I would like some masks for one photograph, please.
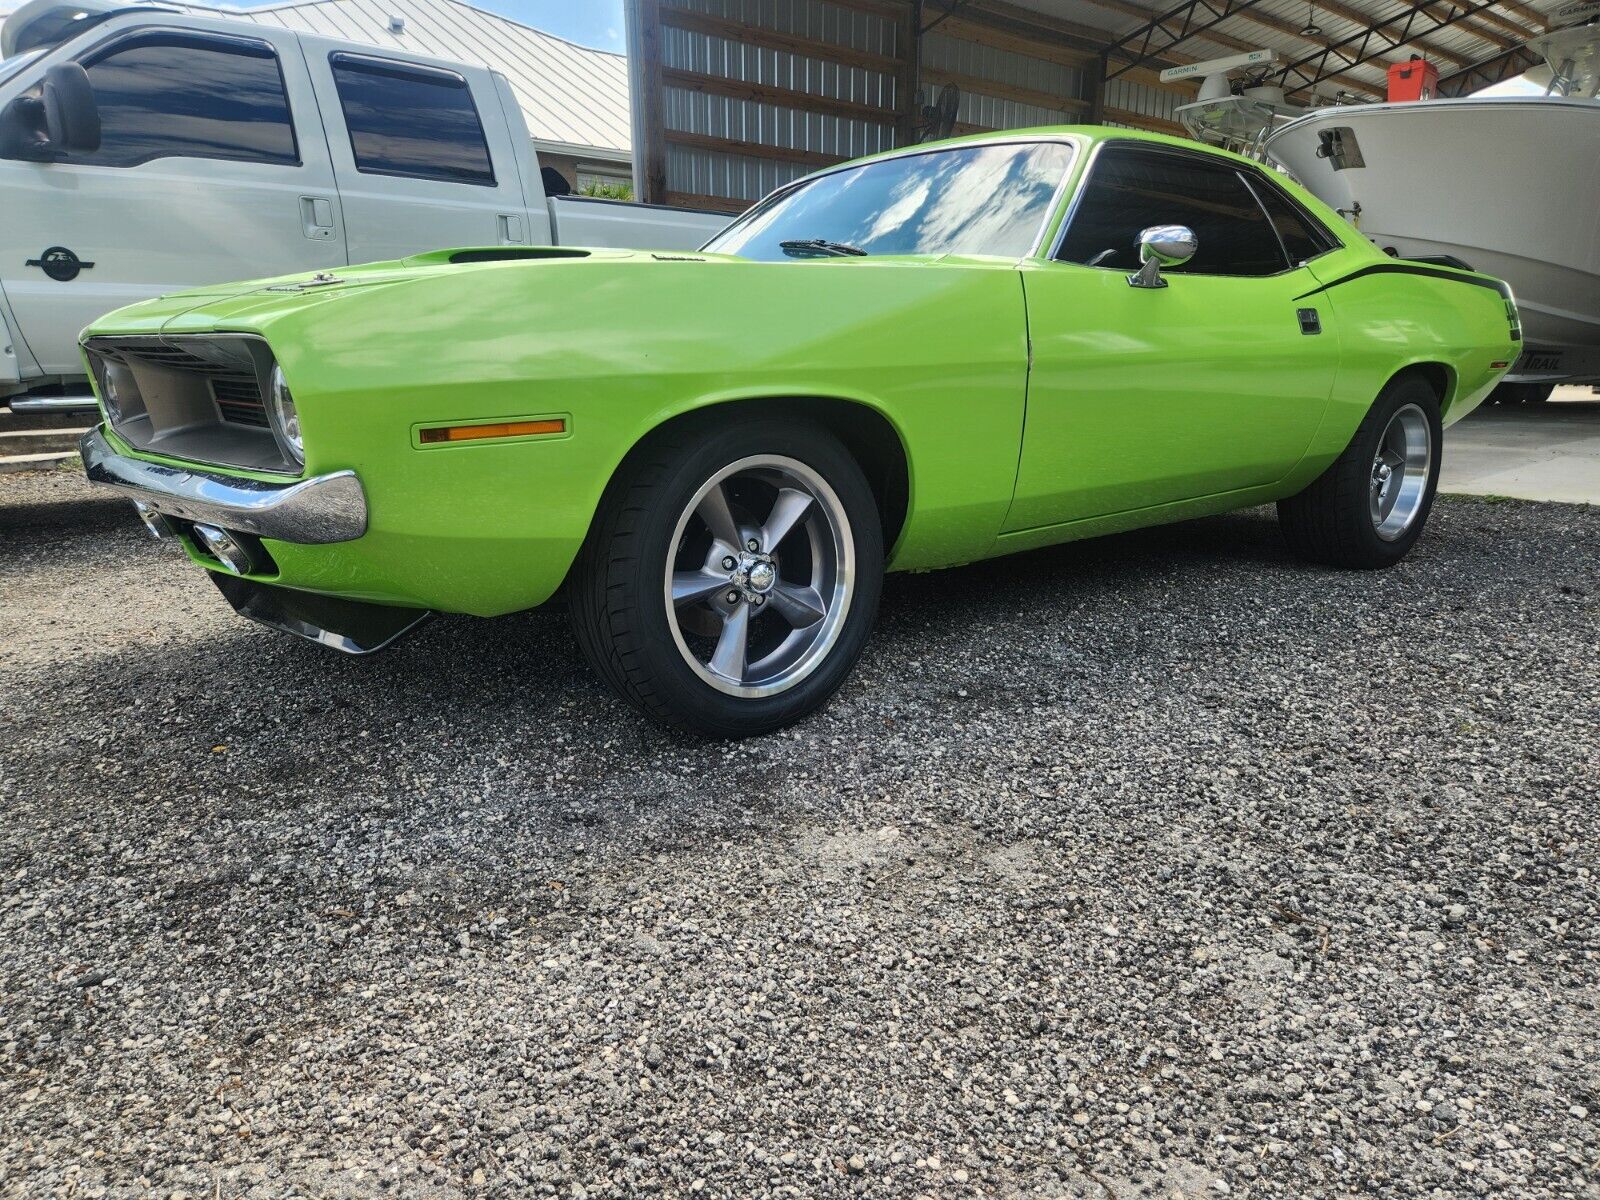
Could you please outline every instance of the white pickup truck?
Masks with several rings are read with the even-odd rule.
[[[9,17],[0,31],[0,399],[17,409],[91,405],[77,344],[80,329],[113,308],[186,287],[389,259],[446,246],[532,244],[678,250],[698,247],[727,223],[728,216],[575,196],[549,196],[520,108],[505,78],[487,69],[188,11],[35,0]]]

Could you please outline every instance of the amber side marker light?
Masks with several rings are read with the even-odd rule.
[[[564,434],[567,427],[564,418],[485,424],[427,428],[419,430],[419,440],[424,445],[537,435]]]
[[[1505,360],[1501,361],[1495,361],[1490,364],[1491,369],[1502,369],[1508,367],[1510,364],[1509,360]]]

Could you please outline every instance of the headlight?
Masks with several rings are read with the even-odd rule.
[[[143,414],[143,400],[131,371],[125,365],[100,359],[97,365],[100,396],[107,416],[114,427],[121,426],[125,421]]]
[[[274,364],[269,381],[268,396],[269,412],[276,432],[285,448],[297,462],[304,464],[303,445],[297,410],[281,368]]]

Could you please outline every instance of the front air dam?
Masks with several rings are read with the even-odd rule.
[[[435,615],[432,610],[380,605],[278,587],[209,570],[212,580],[240,616],[351,655],[366,655],[385,648]]]

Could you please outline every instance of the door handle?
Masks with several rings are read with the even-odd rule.
[[[301,196],[300,201],[304,237],[313,240],[332,240],[336,235],[332,202],[329,198],[320,197]]]
[[[498,225],[499,243],[503,245],[512,245],[524,243],[525,237],[522,218],[518,215],[501,214],[498,218]]]

